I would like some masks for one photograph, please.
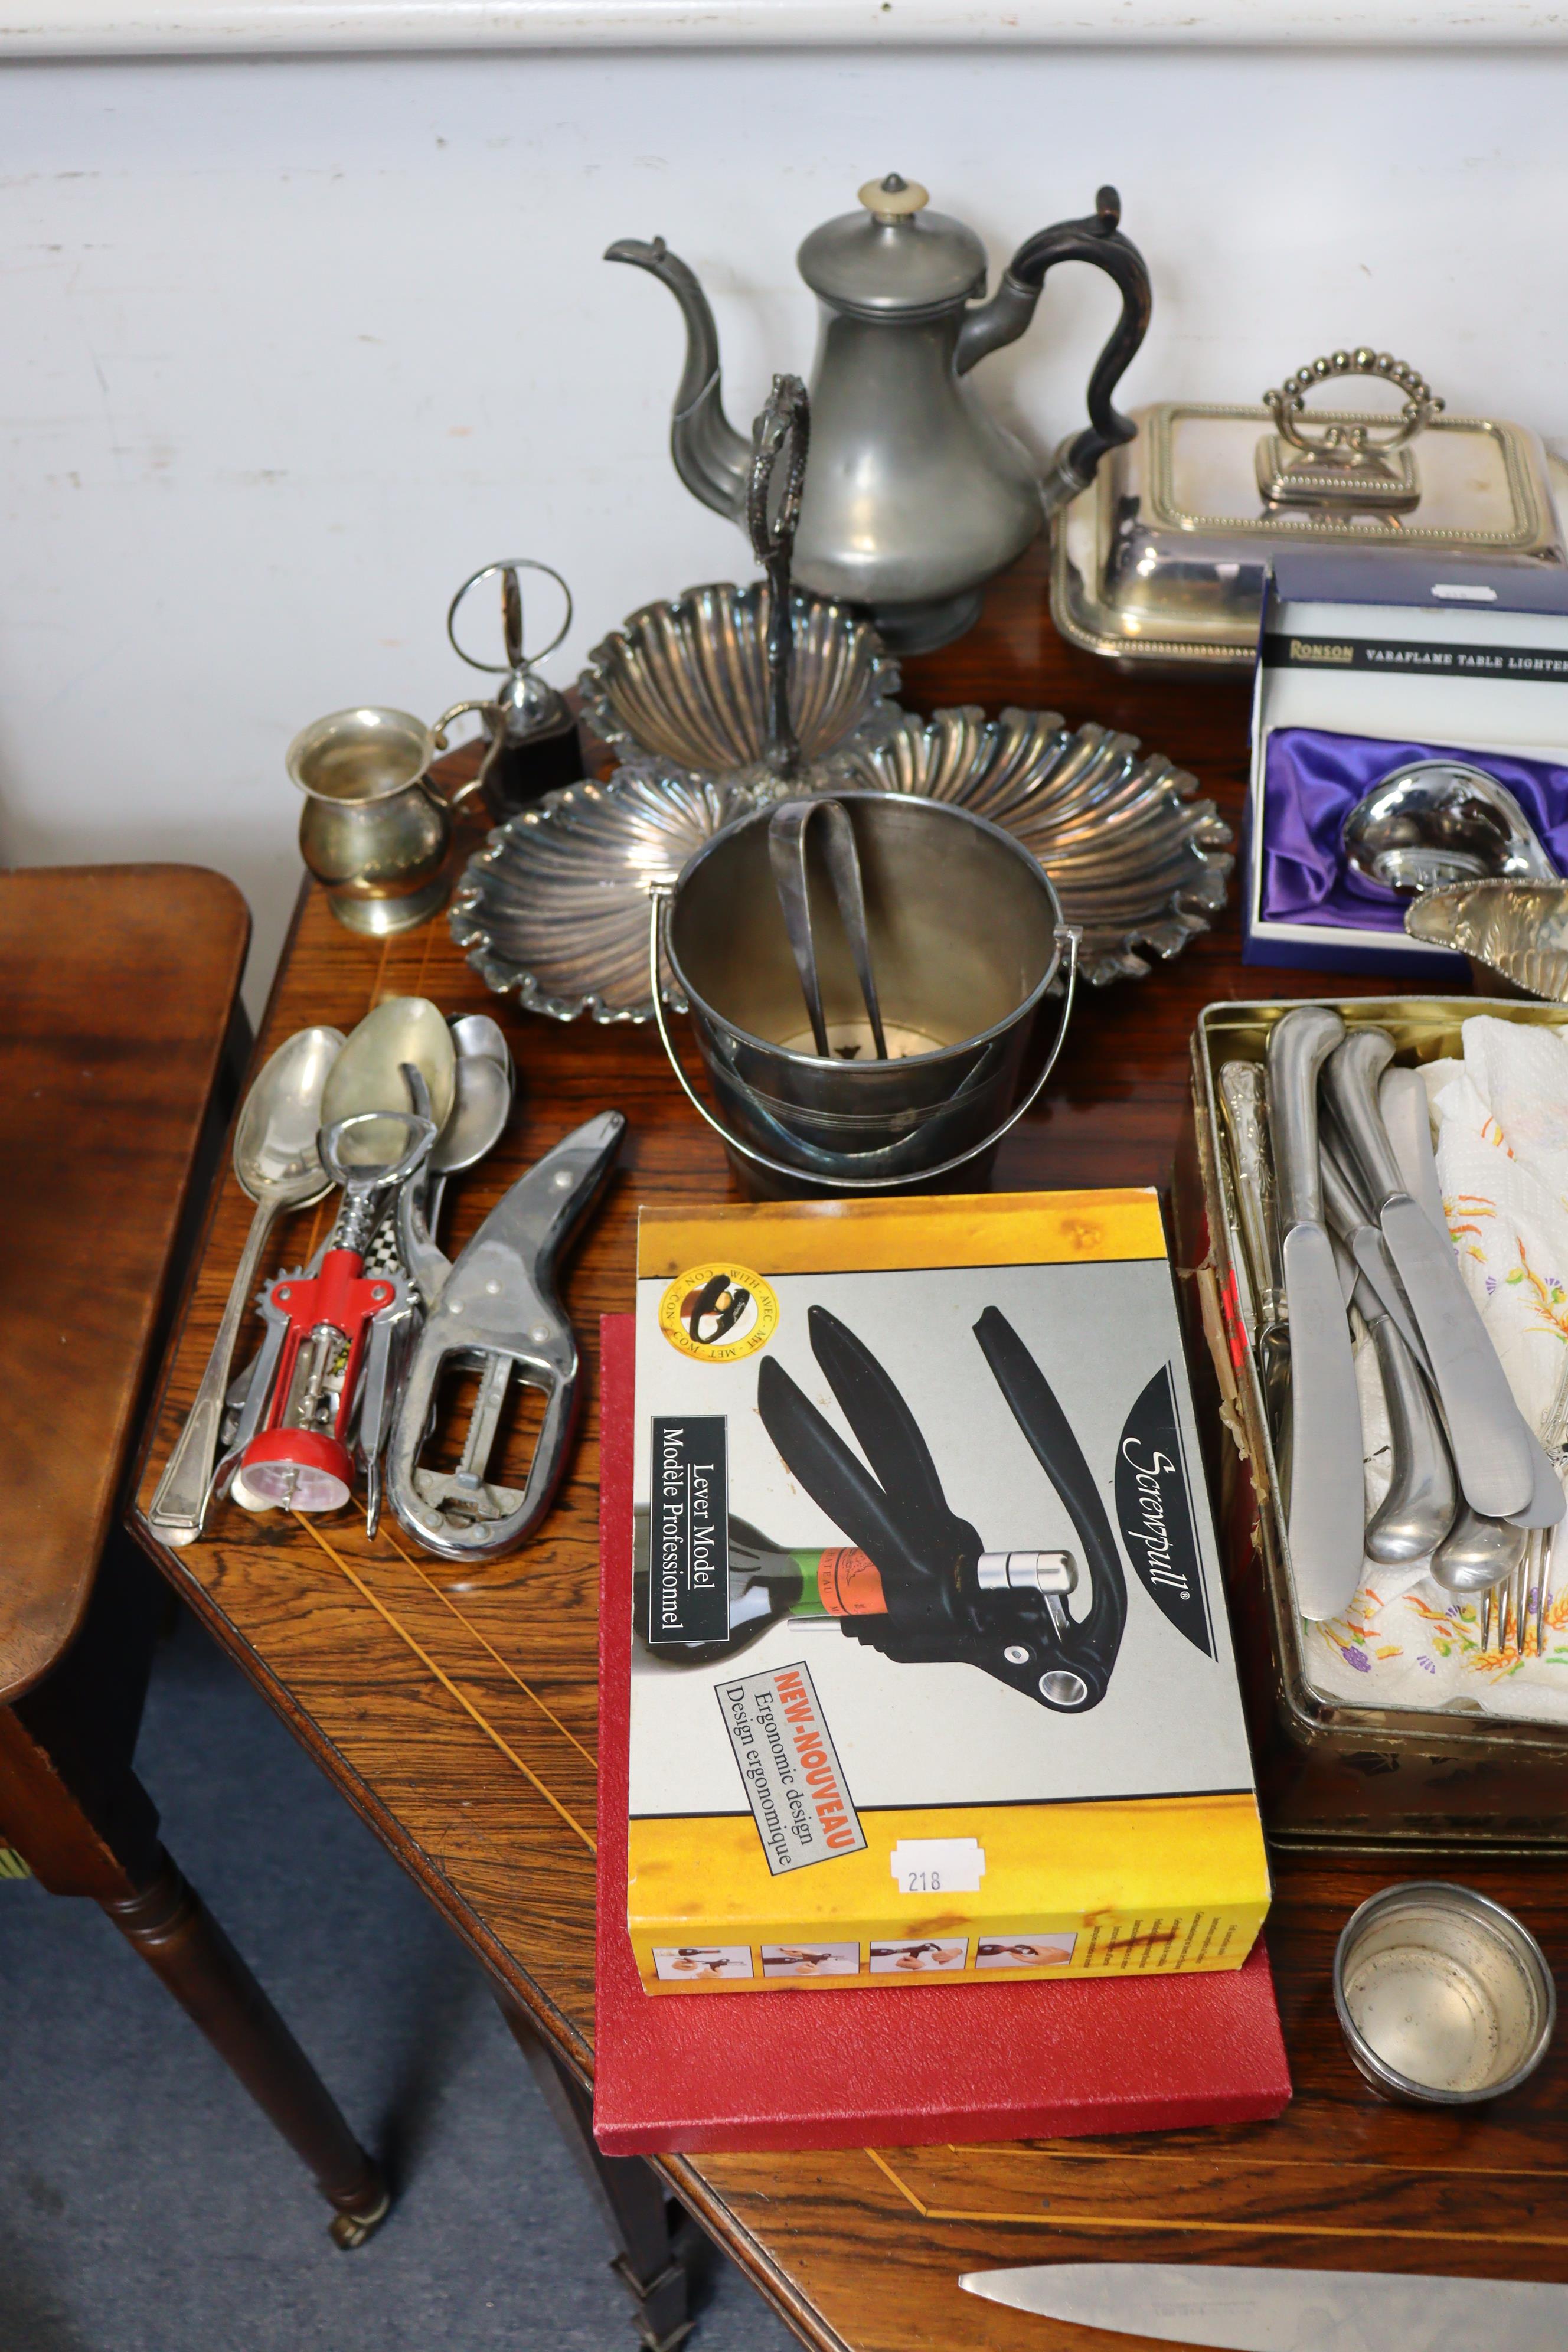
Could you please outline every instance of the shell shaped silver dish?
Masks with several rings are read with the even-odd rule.
[[[1468,957],[1479,985],[1495,990],[1498,980],[1510,991],[1558,1003],[1568,1003],[1568,882],[1492,878],[1429,890],[1406,908],[1404,925],[1408,935],[1423,943],[1458,951]]]
[[[452,937],[492,991],[516,994],[523,1008],[564,1022],[586,1015],[600,1024],[647,1021],[653,1012],[648,989],[648,885],[675,878],[694,851],[729,823],[762,804],[765,795],[742,783],[707,780],[670,767],[642,764],[620,768],[607,782],[587,781],[553,791],[496,830],[470,859],[448,910]]]
[[[1009,830],[1051,874],[1067,919],[1083,929],[1083,973],[1096,986],[1146,973],[1150,958],[1174,956],[1225,903],[1231,832],[1186,773],[1158,754],[1143,755],[1136,740],[1093,725],[1068,730],[1058,714],[1006,710],[993,721],[973,708],[937,712],[928,723],[907,715],[884,747],[862,747],[833,762],[837,787],[913,793],[958,803]],[[583,782],[552,793],[496,831],[470,860],[449,912],[453,937],[492,991],[515,994],[525,1008],[561,1020],[644,1023],[653,1013],[647,982],[648,883],[674,879],[695,849],[724,825],[777,793],[739,779],[705,780],[659,763],[625,766],[606,782]]]
[[[791,600],[794,654],[789,702],[804,761],[804,772],[787,783],[767,767],[766,632],[771,599],[765,581],[742,586],[724,582],[691,588],[674,599],[641,607],[592,651],[578,681],[584,719],[614,752],[626,761],[651,760],[700,775],[737,779],[774,793],[814,788],[822,764],[846,747],[888,734],[903,715],[896,701],[900,672],[869,623],[840,604],[795,592]]]
[[[1081,929],[1080,968],[1093,986],[1147,973],[1150,956],[1170,959],[1223,908],[1230,869],[1232,832],[1210,801],[1197,796],[1197,779],[1160,753],[1143,754],[1138,739],[1089,722],[1070,730],[1059,714],[1006,708],[993,720],[975,706],[936,711],[928,722],[907,714],[885,743],[851,749],[837,764],[846,776],[866,787],[912,793],[956,803],[1009,831],[1039,859],[1058,890],[1065,919]]]

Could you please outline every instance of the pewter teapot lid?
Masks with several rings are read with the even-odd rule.
[[[928,210],[928,191],[892,172],[858,190],[861,210],[835,217],[811,232],[798,249],[797,265],[807,285],[822,299],[841,310],[869,318],[909,317],[941,310],[984,291],[987,266],[985,249],[973,231],[957,219]]]

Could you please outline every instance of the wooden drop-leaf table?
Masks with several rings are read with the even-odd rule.
[[[478,1955],[613,2212],[645,2342],[675,2344],[684,2328],[684,2275],[668,2259],[659,2177],[812,2346],[878,2352],[1060,2352],[1111,2340],[1002,2309],[958,2291],[961,2271],[1037,2261],[1112,2257],[1438,2271],[1568,2281],[1568,2060],[1558,2051],[1517,2095],[1479,2114],[1413,2112],[1381,2104],[1352,2070],[1334,2021],[1329,1963],[1343,1919],[1378,1884],[1428,1869],[1311,1856],[1279,1857],[1268,1937],[1297,2095],[1277,2123],[1172,2136],[973,2147],[688,2158],[593,2163],[580,2135],[593,2065],[598,1440],[592,1367],[598,1316],[631,1306],[637,1203],[739,1198],[718,1143],[680,1098],[650,1030],[546,1023],[490,994],[456,950],[441,919],[383,946],[349,936],[314,890],[303,897],[257,1052],[311,1022],[351,1026],[384,994],[426,993],[449,1013],[490,1010],[509,1027],[520,1074],[519,1110],[501,1147],[457,1192],[448,1234],[460,1244],[521,1170],[593,1111],[617,1107],[630,1123],[617,1181],[570,1265],[565,1295],[589,1362],[589,1391],[570,1481],[541,1537],[495,1585],[455,1594],[395,1528],[372,1543],[347,1513],[320,1526],[220,1509],[203,1544],[159,1558],[173,1581]],[[1199,1007],[1218,998],[1319,993],[1313,975],[1243,968],[1233,890],[1215,930],[1143,979],[1086,993],[1047,1099],[1002,1146],[993,1181],[1005,1189],[1165,1183],[1188,1091],[1188,1041]],[[1186,767],[1237,827],[1247,755],[1247,679],[1128,680],[1063,645],[1050,629],[1038,549],[996,585],[979,627],[949,651],[905,664],[907,704],[1047,707],[1128,730]],[[247,1208],[230,1180],[222,1185],[149,1439],[142,1508],[195,1389],[244,1234]],[[1568,1895],[1551,1863],[1468,1863],[1463,1874],[1522,1914],[1558,1966],[1568,1957]],[[319,1230],[308,1218],[279,1237],[276,1263],[297,1263]]]

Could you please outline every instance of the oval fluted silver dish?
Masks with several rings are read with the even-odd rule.
[[[952,709],[924,723],[909,716],[881,751],[864,749],[833,762],[837,785],[912,793],[957,803],[1014,833],[1050,873],[1068,920],[1083,929],[1083,974],[1097,986],[1148,971],[1148,956],[1172,957],[1225,902],[1231,833],[1187,774],[1159,755],[1142,755],[1136,739],[1091,725],[1070,731],[1056,714],[1008,710],[991,722],[977,709]],[[695,847],[770,793],[740,780],[705,781],[650,762],[620,769],[608,782],[567,786],[497,830],[471,860],[452,903],[452,936],[490,987],[552,1018],[641,1023],[652,1016],[647,980],[647,883],[675,877]]]
[[[1450,950],[1468,956],[1479,983],[1493,990],[1499,979],[1513,991],[1552,1002],[1568,1003],[1568,883],[1496,878],[1426,891],[1405,909],[1405,933],[1425,944]]]
[[[648,885],[674,879],[694,851],[733,819],[762,804],[768,795],[734,782],[715,782],[650,763],[620,768],[606,783],[590,781],[552,791],[493,832],[469,862],[448,912],[452,937],[492,991],[515,994],[524,1008],[563,1022],[586,1015],[602,1024],[648,1020]]]
[[[842,604],[797,593],[792,597],[793,661],[789,703],[804,761],[803,772],[788,783],[767,769],[766,582],[742,586],[723,583],[690,588],[675,599],[641,607],[592,651],[578,681],[584,719],[614,751],[626,760],[652,759],[699,775],[737,778],[772,793],[812,788],[819,765],[852,743],[873,740],[890,732],[903,714],[892,698],[900,688],[899,668],[868,623]]]
[[[887,743],[850,751],[840,765],[862,784],[952,802],[1005,828],[1029,848],[1051,875],[1068,921],[1082,928],[1081,970],[1096,987],[1149,971],[1146,954],[1168,960],[1208,925],[1225,901],[1232,833],[1209,800],[1197,797],[1196,779],[1161,754],[1142,754],[1138,739],[1090,723],[1070,730],[1058,713],[1005,709],[992,721],[976,707],[935,712],[928,722],[907,715]]]

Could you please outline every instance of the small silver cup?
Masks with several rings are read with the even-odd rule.
[[[1447,2107],[1470,2106],[1498,2097],[1520,2085],[1539,2065],[1553,2036],[1556,2005],[1552,1975],[1534,1937],[1509,1911],[1471,1889],[1443,1882],[1415,1882],[1384,1888],[1356,1909],[1340,1937],[1332,1970],[1336,2010],[1352,2060],[1367,2081],[1386,2098]]]

